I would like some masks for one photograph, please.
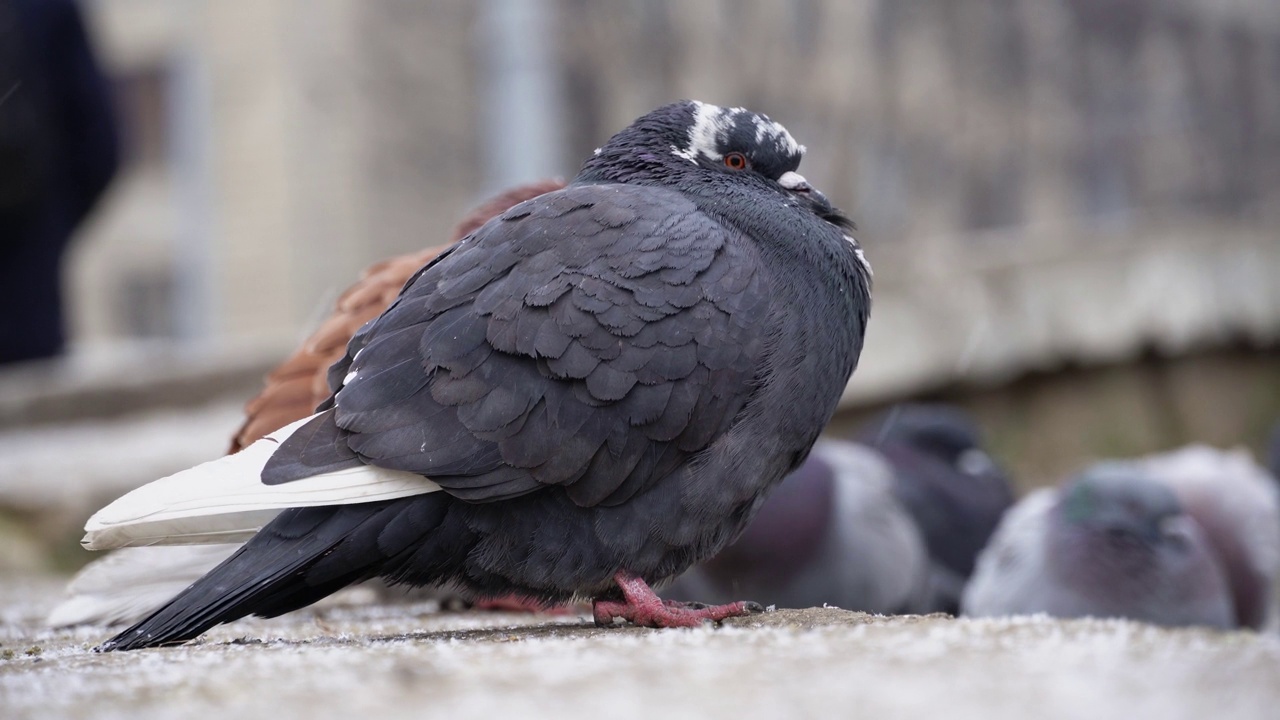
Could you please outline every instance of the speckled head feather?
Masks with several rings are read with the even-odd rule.
[[[741,153],[750,161],[753,172],[777,182],[785,173],[797,171],[806,149],[785,128],[765,115],[741,108],[727,108],[692,100],[684,100],[661,107],[644,116],[614,136],[586,162],[580,179],[620,179],[617,173],[645,168],[661,167],[668,173],[698,169],[723,170],[723,158],[732,151]]]

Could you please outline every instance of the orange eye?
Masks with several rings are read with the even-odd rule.
[[[729,169],[736,170],[744,170],[749,166],[749,162],[743,154],[738,152],[731,152],[724,156],[724,163]]]

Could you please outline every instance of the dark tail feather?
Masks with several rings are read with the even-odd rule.
[[[241,549],[150,616],[97,647],[98,651],[128,650],[181,643],[194,638],[214,626],[254,614],[270,618],[310,604],[350,584],[378,575],[387,560],[405,551],[438,526],[445,502],[432,494],[376,503],[289,509],[270,522]],[[404,526],[406,517],[416,520],[412,532],[386,533],[389,527]],[[420,521],[432,517],[436,523]]]

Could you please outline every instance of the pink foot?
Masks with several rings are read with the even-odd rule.
[[[727,618],[747,615],[764,610],[759,604],[751,602],[738,602],[714,606],[674,601],[664,601],[656,595],[642,578],[624,571],[619,571],[614,577],[626,601],[598,600],[593,601],[593,613],[596,626],[611,626],[618,617],[638,626],[661,628],[684,627],[696,627],[707,621],[718,622]]]

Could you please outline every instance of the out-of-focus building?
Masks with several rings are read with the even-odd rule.
[[[850,394],[869,402],[973,380],[997,380],[1072,363],[1101,363],[1236,344],[1275,348],[1280,342],[1280,70],[1280,5],[1272,0],[732,0],[191,0],[92,0],[92,17],[131,129],[132,165],[77,247],[72,277],[76,339],[82,349],[139,336],[213,345],[244,341],[289,346],[363,266],[385,255],[437,242],[467,205],[500,184],[544,173],[572,176],[578,161],[612,132],[655,105],[685,96],[770,112],[812,148],[802,171],[832,198],[852,211],[876,270],[876,303],[867,352]]]

